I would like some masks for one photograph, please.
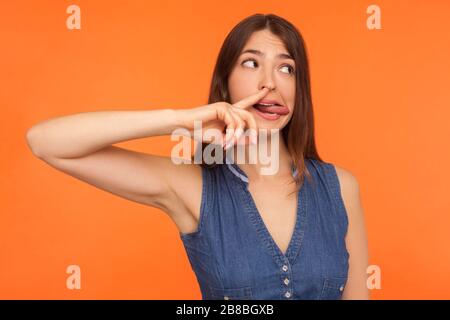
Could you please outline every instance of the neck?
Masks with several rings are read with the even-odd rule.
[[[292,177],[292,159],[289,153],[286,145],[282,136],[280,131],[279,134],[272,134],[265,139],[260,136],[257,147],[253,145],[235,146],[226,151],[232,154],[234,161],[245,174],[246,174],[250,181],[259,182],[272,182],[278,180],[279,178]]]

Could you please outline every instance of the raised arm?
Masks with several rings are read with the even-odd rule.
[[[180,126],[180,114],[176,110],[168,109],[146,111],[103,111],[80,113],[46,120],[30,128],[27,133],[27,142],[33,154],[53,167],[93,186],[129,200],[161,209],[170,215],[180,230],[185,231],[195,229],[195,217],[191,213],[199,206],[201,185],[200,168],[196,165],[175,165],[169,157],[158,156],[129,150],[111,145],[123,141],[153,136],[167,135]],[[191,190],[186,194],[179,190]]]
[[[204,128],[215,128],[221,131],[226,127],[237,128],[246,126],[256,128],[255,122],[249,112],[241,109],[263,97],[268,91],[262,90],[242,101],[238,102],[236,106],[223,102],[219,102],[189,109],[161,109],[145,111],[99,111],[74,114],[42,121],[29,129],[26,135],[27,142],[34,155],[55,168],[89,184],[111,193],[133,201],[162,209],[174,220],[180,231],[185,233],[195,231],[200,209],[202,183],[200,166],[193,164],[175,164],[170,157],[158,156],[129,150],[112,145],[127,140],[154,136],[169,135],[176,129],[185,129],[192,134],[195,120],[201,120]]]

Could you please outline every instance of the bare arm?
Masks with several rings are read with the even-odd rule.
[[[180,125],[181,113],[171,109],[161,109],[148,111],[103,111],[82,113],[46,120],[30,128],[27,133],[27,142],[34,155],[58,170],[98,188],[132,201],[159,208],[168,213],[181,231],[188,232],[195,229],[195,218],[190,214],[199,209],[201,182],[200,168],[196,165],[175,165],[169,157],[158,156],[129,150],[110,145],[127,140],[169,134]],[[187,189],[191,192],[181,192]]]
[[[110,145],[124,141],[152,136],[167,135],[180,126],[177,111],[172,109],[160,109],[145,111],[108,111],[86,112],[46,120],[30,128],[27,133],[27,141],[34,154],[39,157],[72,158],[78,158],[92,153]]]
[[[181,165],[173,163],[171,158],[132,151],[111,145],[128,140],[154,136],[169,135],[176,129],[186,129],[192,136],[195,120],[201,120],[204,128],[217,128],[221,133],[224,127],[233,128],[248,126],[256,129],[255,121],[249,112],[243,109],[250,107],[268,92],[264,89],[232,105],[225,102],[219,102],[194,108],[177,110],[169,109],[161,109],[145,111],[103,111],[79,113],[43,121],[29,129],[26,135],[27,142],[34,155],[57,169],[103,190],[133,201],[159,208],[168,213],[182,232],[191,232],[195,230],[198,219],[202,186],[201,169],[198,165]]]
[[[370,293],[367,287],[367,270],[369,257],[368,256],[368,246],[363,209],[361,203],[359,188],[359,184],[357,180],[349,171],[336,167],[336,169],[341,187],[341,192],[345,207],[347,212],[349,223],[346,239],[346,244],[349,255],[349,274],[347,283],[344,290],[342,299],[351,300],[363,300],[370,299]]]

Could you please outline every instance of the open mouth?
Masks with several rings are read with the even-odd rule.
[[[276,103],[258,103],[252,106],[254,107],[254,108],[263,113],[270,115],[285,115],[289,113],[289,109],[286,107]]]

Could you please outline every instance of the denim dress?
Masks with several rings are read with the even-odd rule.
[[[306,158],[305,163],[313,180],[305,179],[297,194],[298,199],[295,227],[286,252],[283,254],[273,239],[259,213],[248,187],[249,182],[245,173],[234,163],[218,164],[212,168],[202,167],[202,190],[200,214],[197,230],[191,233],[179,233],[192,268],[198,281],[202,296],[204,300],[231,299],[279,300],[304,299],[312,300],[321,299],[341,299],[348,275],[348,252],[344,241],[348,226],[347,213],[342,199],[339,182],[334,165],[314,159]],[[292,169],[293,176],[298,172]]]

